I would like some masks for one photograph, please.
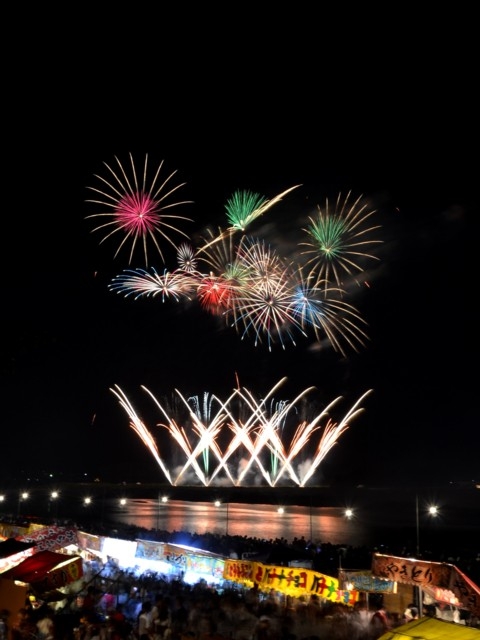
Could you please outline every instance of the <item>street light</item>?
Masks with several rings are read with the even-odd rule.
[[[48,510],[50,513],[52,502],[55,502],[55,517],[57,517],[57,505],[56,500],[57,500],[59,496],[59,492],[55,490],[51,492],[50,497],[48,504]]]
[[[420,557],[420,524],[419,507],[419,503],[418,494],[416,494],[415,499],[416,528],[416,555],[418,560]],[[423,617],[423,595],[421,586],[416,586],[417,598],[417,606],[419,613],[419,617]],[[438,508],[434,505],[430,505],[427,510],[427,512],[430,516],[435,517],[438,515]]]
[[[416,524],[416,554],[417,558],[420,558],[420,524],[419,503],[418,494],[416,494],[415,502]],[[438,514],[438,507],[434,505],[429,505],[427,511],[428,515],[435,518]]]

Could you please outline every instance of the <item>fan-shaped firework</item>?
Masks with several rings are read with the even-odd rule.
[[[166,213],[169,209],[192,202],[188,201],[168,202],[172,195],[186,183],[170,187],[170,182],[177,171],[173,172],[164,179],[159,176],[164,163],[162,161],[150,180],[148,173],[148,155],[145,156],[141,181],[139,181],[132,154],[129,153],[131,176],[115,156],[118,167],[117,172],[104,162],[110,174],[109,179],[96,175],[103,185],[101,188],[87,187],[98,195],[96,199],[89,199],[88,202],[100,205],[105,209],[101,212],[87,216],[87,218],[99,218],[107,220],[93,229],[93,232],[102,231],[106,232],[101,244],[114,235],[123,236],[115,254],[115,258],[123,247],[131,243],[129,260],[131,264],[137,244],[141,246],[144,255],[145,265],[148,266],[147,243],[153,244],[164,263],[165,261],[160,242],[165,241],[176,249],[176,245],[170,236],[175,233],[187,238],[187,234],[176,226],[178,221],[191,221],[191,219],[183,216]]]
[[[161,296],[162,301],[169,299],[173,299],[177,301],[183,298],[191,299],[191,296],[195,288],[195,282],[190,275],[180,271],[171,273],[166,270],[160,276],[153,267],[151,273],[143,269],[131,270],[126,270],[120,275],[115,277],[109,287],[112,291],[116,291],[122,293],[127,297],[133,294],[135,299],[143,296],[152,297]]]
[[[130,418],[130,425],[151,452],[168,481],[173,485],[194,483],[206,485],[227,483],[237,486],[262,483],[273,487],[288,483],[302,487],[312,480],[322,461],[351,423],[364,410],[360,405],[371,391],[364,393],[337,423],[329,416],[342,398],[338,397],[311,419],[298,420],[298,403],[315,388],[306,388],[291,402],[281,402],[272,413],[267,410],[268,403],[277,389],[286,381],[284,377],[261,400],[246,388],[236,388],[224,402],[214,395],[208,394],[208,411],[202,412],[176,389],[186,411],[186,419],[172,418],[156,397],[145,387],[141,387],[152,398],[164,421],[156,425],[168,433],[170,442],[184,458],[171,469],[164,460],[174,460],[175,454],[169,450],[163,456],[154,438],[135,411],[124,392],[117,386],[111,389]]]
[[[382,242],[369,237],[370,233],[380,226],[367,226],[367,222],[376,210],[369,210],[366,204],[362,202],[362,196],[358,197],[353,203],[349,202],[351,191],[343,200],[340,193],[332,211],[327,198],[324,211],[318,206],[318,214],[315,219],[310,217],[310,225],[304,230],[312,240],[298,244],[312,247],[302,253],[313,256],[306,263],[316,269],[318,277],[328,282],[332,274],[338,286],[342,286],[342,272],[351,275],[353,271],[362,271],[361,262],[367,258],[378,259],[377,257],[364,252],[362,248]]]

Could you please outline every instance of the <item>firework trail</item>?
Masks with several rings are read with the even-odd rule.
[[[255,443],[254,451],[256,455],[252,457],[244,469],[239,479],[240,483],[249,469],[254,459],[257,460],[261,450],[266,446],[281,455],[283,462],[283,466],[288,467],[291,478],[298,484],[299,480],[287,457],[283,455],[284,447],[278,435],[278,425],[285,421],[288,413],[294,408],[298,401],[313,389],[313,387],[308,388],[298,395],[292,403],[284,403],[283,407],[279,413],[275,413],[270,419],[265,416],[265,404],[279,386],[285,382],[287,378],[283,378],[269,393],[266,398],[257,403],[251,392],[246,389],[240,394],[252,411],[252,416],[256,418],[260,423],[258,430],[258,436]]]
[[[338,441],[339,437],[348,429],[349,423],[357,417],[364,409],[358,406],[373,390],[367,390],[357,401],[338,424],[329,420],[323,431],[322,437],[318,445],[314,459],[309,471],[304,475],[301,486],[306,484],[322,461],[332,448]],[[329,405],[330,409],[340,398],[338,398]]]
[[[117,172],[104,162],[110,174],[109,180],[97,174],[95,176],[103,184],[102,188],[88,187],[88,189],[98,194],[97,199],[90,199],[86,201],[104,207],[104,211],[87,216],[87,218],[101,218],[107,220],[91,231],[106,231],[100,245],[113,235],[124,236],[119,245],[114,256],[115,258],[125,245],[131,241],[129,264],[131,263],[137,244],[142,247],[146,266],[148,266],[147,241],[152,242],[164,264],[166,262],[158,239],[165,241],[177,249],[169,234],[174,233],[189,238],[186,233],[174,225],[179,221],[193,221],[187,217],[166,213],[169,209],[191,203],[191,201],[168,202],[169,198],[179,189],[185,185],[185,183],[170,187],[170,181],[176,173],[176,170],[161,182],[160,175],[164,160],[161,162],[150,183],[147,177],[148,153],[145,157],[143,168],[143,177],[140,184],[132,155],[129,153],[131,174],[130,178],[119,159],[115,157],[118,167]]]
[[[145,445],[150,451],[168,480],[171,482],[170,473],[160,456],[155,440],[135,411],[131,403],[121,389],[116,384],[113,390],[111,389],[118,399],[121,407],[126,411],[130,418],[130,426],[140,438]]]
[[[302,488],[311,479],[322,461],[351,423],[364,410],[359,405],[371,391],[364,393],[337,424],[328,415],[342,398],[337,398],[333,401],[311,421],[303,420],[295,428],[292,439],[285,437],[285,428],[280,438],[280,429],[301,400],[315,388],[311,386],[298,394],[292,402],[282,402],[278,411],[268,416],[267,405],[275,392],[287,378],[282,378],[268,393],[264,398],[258,399],[246,388],[236,388],[226,400],[222,401],[215,396],[210,396],[208,415],[202,414],[176,389],[178,395],[187,409],[190,425],[179,425],[177,420],[170,416],[150,390],[142,387],[152,399],[167,422],[156,424],[164,430],[185,455],[185,462],[174,479],[162,460],[154,440],[123,392],[117,386],[112,390],[129,416],[131,426],[154,456],[162,471],[172,486],[186,480],[188,470],[192,470],[202,485],[208,486],[215,480],[220,480],[220,473],[234,486],[241,486],[256,469],[270,487],[278,486],[283,477],[288,476],[288,481]],[[305,455],[313,446],[314,450],[308,470],[298,473],[294,466],[300,455]],[[234,473],[230,461],[234,454],[249,455],[248,459]],[[237,403],[250,414],[244,422],[234,412]],[[271,460],[272,453],[278,458],[278,468],[270,464],[270,471],[266,461]],[[211,460],[205,465],[205,456],[211,452],[216,465],[210,469]],[[219,441],[229,431],[231,435],[230,440],[222,446]],[[322,434],[315,445],[314,434]],[[216,413],[211,412],[215,402],[218,406]],[[322,428],[320,421],[327,419],[326,425]],[[199,463],[199,459],[204,461],[204,470]]]

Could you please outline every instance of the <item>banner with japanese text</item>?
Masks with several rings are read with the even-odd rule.
[[[445,563],[430,562],[380,554],[374,554],[372,560],[372,575],[383,578],[420,587],[436,587],[449,590],[458,598],[462,608],[480,616],[480,588],[453,565]]]
[[[348,591],[340,589],[339,581],[335,578],[325,575],[309,569],[268,565],[256,562],[229,559],[225,560],[224,579],[242,583],[246,586],[256,586],[263,591],[268,591],[272,589],[280,593],[294,597],[299,597],[309,595],[315,595],[330,601],[352,606],[358,601],[359,591]]]
[[[41,525],[31,529],[28,534],[17,538],[24,541],[30,541],[35,542],[35,552],[46,550],[56,551],[72,544],[76,545],[78,541],[77,538],[77,531],[76,527],[69,527],[53,525]]]

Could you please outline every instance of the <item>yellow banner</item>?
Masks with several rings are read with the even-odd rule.
[[[358,601],[359,592],[342,590],[337,579],[314,571],[309,569],[268,565],[262,563],[228,559],[225,563],[223,578],[227,580],[238,582],[251,587],[255,585],[262,591],[268,591],[272,589],[280,593],[294,597],[315,595],[330,601],[352,606]]]

